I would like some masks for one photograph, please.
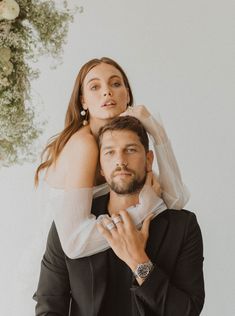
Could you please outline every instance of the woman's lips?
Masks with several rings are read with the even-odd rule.
[[[106,102],[100,107],[112,107],[116,105],[116,102],[112,100]]]

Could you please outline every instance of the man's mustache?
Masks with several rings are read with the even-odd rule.
[[[112,172],[112,176],[115,176],[115,173],[123,171],[123,172],[127,172],[132,174],[136,174],[135,173],[132,169],[127,168],[129,167],[123,167],[119,166]]]

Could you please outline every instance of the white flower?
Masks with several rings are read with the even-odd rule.
[[[10,48],[6,47],[2,47],[1,49],[0,47],[0,62],[4,63],[9,61],[11,57],[11,52]]]
[[[5,75],[8,76],[12,73],[13,69],[13,64],[9,61],[11,57],[11,52],[10,48],[6,47],[2,47],[1,49],[0,47],[0,65]]]
[[[18,3],[14,0],[2,0],[0,3],[0,20],[6,19],[7,20],[13,20],[19,15],[20,9]]]
[[[12,73],[13,69],[13,64],[10,62],[8,62],[4,64],[2,68],[5,75],[8,76]]]
[[[1,78],[0,76],[0,86],[5,87],[9,86],[9,82],[7,78]]]

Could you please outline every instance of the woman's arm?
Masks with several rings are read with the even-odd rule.
[[[69,258],[74,259],[92,255],[105,250],[109,248],[109,245],[105,238],[97,231],[97,221],[96,216],[90,213],[91,206],[90,202],[92,198],[92,190],[85,188],[78,188],[60,192],[50,201],[54,215],[53,215],[57,230],[61,243],[63,249],[65,253]],[[150,185],[145,185],[140,193],[140,204],[134,207],[130,207],[127,211],[131,217],[135,225],[139,227],[148,214],[151,212],[156,216],[167,208],[166,207],[160,198],[156,194]]]
[[[159,179],[162,191],[162,196],[168,208],[173,209],[182,209],[185,205],[189,199],[189,193],[187,189],[182,180],[179,168],[171,145],[170,141],[167,136],[166,132],[160,119],[156,120],[148,111],[145,106],[137,106],[133,107],[129,107],[128,110],[120,115],[130,115],[135,117],[140,120],[143,125],[148,133],[150,134],[158,164],[159,172]]]
[[[172,148],[171,143],[167,136],[166,132],[163,126],[159,120],[155,120],[153,116],[150,116],[144,120],[143,124],[150,135],[153,143],[154,149],[158,164],[159,172],[159,179],[162,191],[162,196],[168,208],[173,209],[182,209],[186,204],[189,199],[190,195],[187,189],[182,180],[180,171]]]
[[[91,209],[93,194],[93,190],[98,158],[98,147],[94,137],[87,126],[82,129],[71,137],[71,138],[65,146],[63,151],[55,167],[55,173],[63,170],[64,178],[64,189],[59,191],[59,193],[49,201],[62,247],[66,255],[72,259],[87,255],[87,252],[84,253],[90,237],[95,230],[95,225],[96,219],[94,215],[91,215]]]
[[[96,228],[96,219],[94,215],[90,214],[92,199],[92,184],[94,180],[95,172],[98,156],[98,151],[96,142],[92,135],[86,134],[82,137],[78,134],[70,141],[62,158],[66,163],[65,191],[53,201],[54,216],[57,229],[63,249],[67,256],[73,259],[90,255],[104,250],[109,247],[105,239],[100,236]],[[161,199],[156,196],[149,198],[151,192],[150,187],[147,191],[144,187],[140,195],[140,203],[134,208],[128,210],[134,222],[137,226],[141,224],[143,220],[154,207],[155,215],[167,208],[162,203]],[[162,164],[164,169],[164,162],[167,166],[168,161],[163,160]]]

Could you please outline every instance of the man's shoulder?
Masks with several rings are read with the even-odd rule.
[[[201,230],[199,225],[197,221],[197,218],[195,213],[191,211],[183,209],[181,210],[167,209],[153,219],[150,228],[150,233],[153,237],[160,232],[164,232],[165,236],[165,240],[171,243],[177,244],[179,245],[183,242],[193,239],[197,240],[201,240]]]
[[[171,209],[166,209],[166,210],[162,212],[159,216],[164,218],[167,219],[168,222],[173,224],[174,225],[187,225],[185,224],[192,225],[198,225],[197,220],[197,218],[196,214],[192,211],[191,211],[184,209],[179,210]]]
[[[184,218],[187,219],[187,218],[192,216],[196,216],[195,212],[184,209],[179,210],[173,209],[166,209],[165,211],[167,216],[174,216],[172,217],[176,216],[180,218]]]

